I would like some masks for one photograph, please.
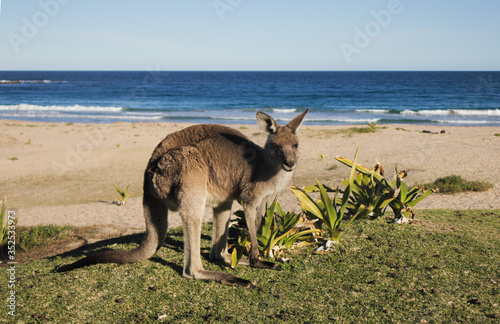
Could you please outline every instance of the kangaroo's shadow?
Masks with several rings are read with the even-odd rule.
[[[145,233],[136,233],[98,241],[94,243],[86,244],[72,250],[61,253],[48,258],[48,260],[53,260],[60,257],[64,262],[64,258],[70,257],[80,259],[94,253],[103,251],[114,250],[108,247],[118,244],[134,244],[139,245],[143,240]],[[173,233],[168,233],[163,244],[161,249],[168,249],[184,253],[183,233],[175,232]],[[156,255],[148,260],[167,266],[168,266],[181,275],[183,271],[183,266],[175,263],[170,262]],[[202,235],[201,239],[209,240],[212,238],[206,235]],[[208,253],[202,255],[208,258]]]

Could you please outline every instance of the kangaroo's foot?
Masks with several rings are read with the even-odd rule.
[[[272,262],[264,261],[260,260],[257,256],[257,258],[254,258],[250,256],[249,259],[250,266],[253,268],[264,269],[268,269],[281,271],[282,270],[280,266],[277,264]]]
[[[213,280],[217,281],[223,284],[231,286],[235,286],[245,288],[255,288],[251,281],[239,278],[231,274],[220,272],[203,270],[199,270],[195,272],[184,272],[183,277],[192,279]]]
[[[252,264],[249,257],[248,259],[246,256],[242,256],[238,263],[238,265],[250,266],[250,267],[262,269],[282,270],[280,266],[278,264],[258,259]],[[231,254],[227,253],[222,253],[224,254],[221,254],[217,257],[210,258],[211,261],[217,261],[222,262],[225,264],[230,265],[231,263]]]
[[[255,287],[252,282],[244,279],[239,278],[235,276],[229,275],[228,277],[221,280],[220,282],[223,284],[231,286],[235,286],[245,288],[255,288]]]
[[[229,265],[231,264],[231,254],[230,254],[226,251],[219,254],[214,253],[211,251],[209,259],[210,259],[210,261],[220,262]]]

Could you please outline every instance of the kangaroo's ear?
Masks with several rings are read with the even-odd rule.
[[[293,130],[294,134],[298,129],[302,123],[305,116],[308,112],[309,110],[308,108],[305,112],[296,117],[291,121],[289,123],[287,126],[291,128]]]
[[[270,116],[264,113],[259,111],[256,116],[257,121],[260,128],[262,130],[270,134],[275,134],[278,128],[278,125],[274,119]]]

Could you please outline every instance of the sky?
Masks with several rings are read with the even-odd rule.
[[[500,71],[500,1],[496,0],[311,0],[153,0],[143,1],[109,0],[0,0],[0,70],[260,70],[328,71],[345,70],[479,70]]]

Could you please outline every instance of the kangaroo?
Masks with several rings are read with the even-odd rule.
[[[144,261],[152,257],[164,243],[168,224],[168,210],[178,211],[182,219],[184,231],[184,255],[183,278],[216,280],[224,284],[245,287],[253,287],[251,282],[227,273],[204,270],[201,261],[200,247],[202,218],[206,206],[213,208],[213,230],[210,260],[230,263],[230,255],[227,248],[228,226],[233,200],[242,200],[251,242],[251,249],[248,258],[241,261],[255,268],[270,269],[280,269],[277,264],[260,260],[256,233],[261,221],[266,201],[290,186],[298,158],[298,139],[296,132],[308,111],[308,109],[284,126],[279,126],[272,117],[259,111],[256,116],[259,127],[269,135],[264,148],[253,143],[237,130],[219,125],[195,125],[171,134],[159,143],[153,152],[144,174],[143,199],[143,207],[146,226],[145,236],[139,247],[130,251],[107,251],[95,253],[71,264],[59,267],[57,271],[61,272],[99,263],[115,263],[124,264]]]

